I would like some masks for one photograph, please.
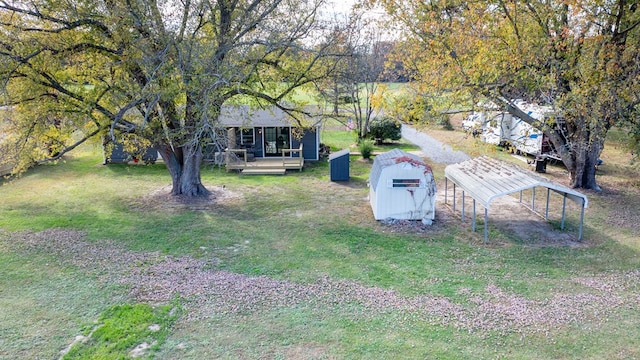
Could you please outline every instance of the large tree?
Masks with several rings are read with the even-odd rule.
[[[334,70],[331,77],[322,82],[318,83],[318,90],[322,98],[332,105],[334,116],[340,119],[347,118],[360,140],[367,135],[370,122],[375,114],[376,109],[375,98],[382,96],[384,87],[379,86],[379,82],[385,68],[385,62],[392,45],[387,42],[382,41],[382,32],[368,15],[363,7],[352,7],[350,14],[340,21],[341,25],[334,29],[337,41],[336,62]]]
[[[11,129],[15,147],[22,150],[22,157],[37,161],[56,159],[88,139],[97,136],[128,138],[155,147],[161,155],[172,178],[172,195],[205,196],[208,192],[199,179],[203,145],[218,140],[219,127],[217,122],[222,106],[226,104],[248,103],[257,106],[277,106],[299,119],[304,107],[296,105],[291,96],[295,90],[323,77],[332,67],[324,64],[331,41],[321,39],[325,32],[320,21],[319,10],[324,0],[299,1],[295,0],[35,0],[20,2],[0,0],[0,63],[5,103],[12,108]]]
[[[342,72],[340,78],[343,83],[346,95],[350,101],[345,109],[348,117],[352,118],[358,135],[358,139],[362,139],[367,136],[371,122],[376,110],[375,97],[380,97],[384,87],[379,87],[379,80],[383,72],[386,54],[384,44],[381,40],[381,30],[377,28],[371,19],[367,18],[361,9],[355,8],[351,16],[349,24],[348,48],[352,50],[351,55],[344,60],[347,64],[346,71]],[[381,110],[379,106],[377,110]]]
[[[474,1],[442,0],[373,0],[368,2],[382,4],[395,21],[404,25],[402,58],[406,69],[412,69],[410,76],[426,87],[459,91],[489,100],[546,133],[549,137],[570,173],[572,186],[597,190],[596,165],[603,148],[606,134],[611,127],[636,116],[640,97],[639,75],[640,71],[640,12],[636,1],[622,0],[601,1],[589,0],[521,1],[493,0]],[[552,106],[555,114],[542,123],[531,117],[516,105],[516,99]]]

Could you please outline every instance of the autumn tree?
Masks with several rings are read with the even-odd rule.
[[[325,100],[331,103],[334,115],[339,119],[347,119],[357,133],[359,140],[367,135],[369,124],[376,112],[380,107],[375,104],[375,97],[380,95],[384,88],[379,86],[379,80],[382,76],[385,68],[385,60],[391,47],[389,43],[382,41],[382,32],[376,25],[372,18],[368,17],[364,7],[352,7],[350,14],[340,21],[340,25],[334,29],[337,41],[335,45],[341,49],[336,54],[336,65],[331,77],[318,84],[318,90]]]
[[[604,2],[591,0],[547,1],[511,1],[501,0],[479,1],[435,0],[426,2],[415,0],[378,0],[369,2],[383,5],[393,20],[403,26],[403,42],[402,57],[405,68],[411,70],[410,76],[426,88],[446,89],[474,97],[487,99],[528,123],[545,131],[570,173],[573,187],[599,190],[596,180],[596,165],[603,148],[606,134],[612,126],[636,118],[640,101],[639,73],[640,69],[639,35],[640,12],[636,1],[618,0]],[[537,121],[516,105],[515,99],[552,106],[555,112],[545,121]]]
[[[324,0],[301,1],[293,0],[36,0],[21,2],[0,0],[0,70],[3,81],[4,103],[13,109],[11,131],[23,160],[42,161],[57,159],[80,144],[95,136],[128,137],[155,147],[162,157],[172,178],[172,195],[205,196],[209,193],[201,182],[200,171],[204,144],[220,140],[218,118],[223,105],[241,103],[256,106],[277,106],[294,117],[302,120],[303,107],[296,105],[291,96],[295,89],[306,86],[326,75],[330,40],[319,41],[326,34],[318,12]]]
[[[375,98],[383,88],[379,86],[379,79],[384,69],[384,54],[382,47],[381,35],[379,29],[371,21],[360,14],[356,14],[350,23],[351,35],[349,39],[353,53],[348,59],[348,70],[342,76],[347,94],[351,101],[345,109],[348,116],[352,118],[360,140],[367,136],[370,124],[375,113],[380,107],[375,106]]]

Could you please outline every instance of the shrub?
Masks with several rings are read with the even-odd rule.
[[[358,145],[359,150],[361,154],[364,159],[370,159],[371,156],[373,151],[373,145],[370,141],[362,140]]]
[[[369,134],[372,138],[384,140],[384,139],[397,140],[401,140],[401,125],[398,121],[388,118],[383,118],[381,119],[375,119],[370,123],[369,130]]]
[[[443,129],[448,130],[453,130],[453,126],[451,123],[450,118],[448,114],[440,114],[436,116],[435,117],[435,124],[442,127]]]

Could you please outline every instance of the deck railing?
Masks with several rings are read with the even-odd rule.
[[[301,171],[303,167],[304,163],[304,159],[302,151],[303,149],[303,144],[300,144],[299,149],[281,149],[282,155],[283,167],[288,168],[294,167],[297,168]],[[298,152],[298,157],[293,157],[293,153]],[[286,156],[288,154],[291,156]]]
[[[247,149],[227,149],[225,154],[226,160],[225,159],[226,167],[227,171],[234,170],[241,170],[247,167]]]
[[[267,169],[280,169],[283,171],[287,169],[296,169],[301,171],[304,165],[303,146],[302,143],[299,148],[285,149],[281,149],[281,160],[276,157],[272,157],[257,159],[249,163],[247,157],[247,149],[227,149],[225,153],[225,161],[227,171],[236,170],[241,170],[250,169],[254,170],[258,168]],[[297,153],[297,157],[293,155]]]

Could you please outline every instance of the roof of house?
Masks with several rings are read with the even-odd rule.
[[[246,105],[227,105],[222,107],[219,119],[219,123],[224,126],[235,127],[260,127],[283,126],[295,126],[297,121],[280,108],[273,106],[262,108],[256,108]],[[308,116],[302,116],[316,127],[319,120]],[[308,107],[304,110],[310,113],[318,113],[317,108],[313,107]]]
[[[407,163],[424,168],[423,172],[431,172],[431,168],[417,155],[405,152],[399,149],[393,149],[389,151],[376,156],[370,172],[369,181],[370,186],[375,189],[377,186],[383,171],[387,167],[395,165],[399,163]]]
[[[459,186],[483,206],[488,209],[492,200],[501,196],[537,187],[544,187],[563,195],[586,208],[588,203],[587,197],[583,194],[552,182],[547,179],[508,163],[484,156],[475,158],[455,164],[449,165],[445,168],[445,176]]]

